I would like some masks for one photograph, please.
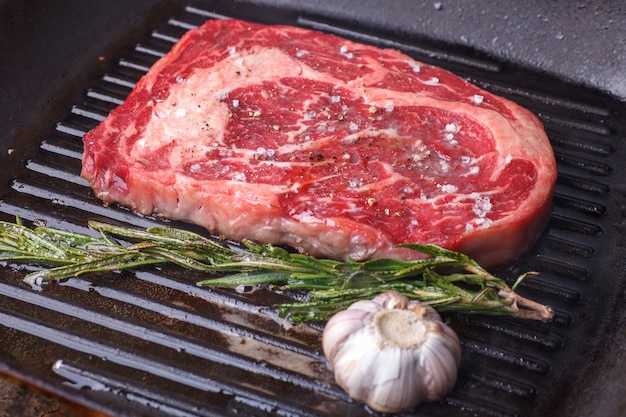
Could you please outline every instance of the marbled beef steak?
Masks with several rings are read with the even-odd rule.
[[[413,252],[393,246],[405,242],[433,243],[466,253],[488,266],[510,261],[531,246],[549,218],[556,168],[553,152],[540,122],[528,111],[507,100],[491,94],[442,69],[421,63],[399,52],[355,43],[338,37],[290,26],[266,26],[233,20],[213,20],[187,33],[137,84],[127,100],[84,138],[83,176],[88,179],[97,196],[106,203],[119,202],[137,212],[193,222],[225,237],[289,245],[309,254],[336,258],[413,257]]]

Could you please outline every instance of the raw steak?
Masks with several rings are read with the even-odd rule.
[[[414,253],[393,246],[405,242],[433,243],[464,252],[488,266],[512,260],[531,246],[544,227],[551,209],[551,196],[556,176],[554,154],[540,123],[531,113],[509,101],[493,95],[441,69],[420,63],[401,53],[360,44],[334,36],[289,26],[267,26],[229,20],[211,21],[189,32],[139,81],[127,100],[84,138],[83,175],[105,203],[119,202],[137,212],[193,222],[225,237],[289,245],[309,254],[336,258],[415,257]]]

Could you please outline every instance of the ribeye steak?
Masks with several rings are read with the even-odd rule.
[[[192,222],[224,237],[289,245],[309,254],[336,258],[413,257],[410,251],[393,246],[405,242],[433,243],[464,252],[488,266],[510,261],[529,248],[543,229],[551,210],[551,198],[556,176],[555,158],[541,123],[530,112],[505,99],[493,95],[440,68],[420,63],[397,51],[355,43],[335,36],[288,26],[267,26],[234,20],[212,20],[189,32],[138,82],[126,101],[84,137],[83,175],[104,203],[119,202],[137,212]]]

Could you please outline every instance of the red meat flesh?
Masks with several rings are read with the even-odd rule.
[[[234,20],[213,20],[189,32],[139,81],[125,102],[84,138],[83,175],[104,203],[118,202],[140,213],[193,222],[227,238],[289,245],[311,255],[360,260],[375,257],[413,258],[416,254],[394,245],[410,242],[438,244],[468,254],[488,266],[513,260],[533,244],[549,217],[556,170],[552,149],[540,122],[530,112],[505,99],[493,95],[440,68],[420,63],[397,51],[359,44],[331,35],[289,26],[266,26]]]

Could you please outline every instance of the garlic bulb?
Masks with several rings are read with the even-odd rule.
[[[377,411],[389,413],[412,410],[423,401],[439,400],[449,393],[455,384],[461,355],[461,347],[458,337],[452,329],[441,321],[439,314],[431,307],[418,301],[411,301],[403,295],[391,292],[378,295],[372,300],[359,301],[335,315],[328,321],[323,334],[323,349],[334,370],[336,382],[353,398],[364,402]]]

